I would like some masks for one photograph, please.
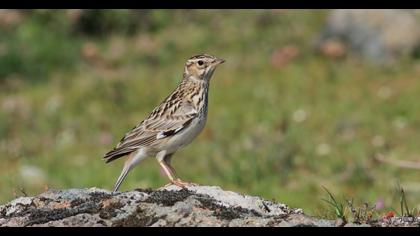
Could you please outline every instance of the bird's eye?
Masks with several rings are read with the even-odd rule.
[[[200,66],[204,64],[205,63],[201,60],[200,59],[197,63],[199,64],[197,65],[201,65]]]

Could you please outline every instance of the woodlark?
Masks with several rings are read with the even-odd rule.
[[[183,188],[188,184],[177,177],[175,170],[170,164],[171,158],[176,151],[190,143],[202,130],[206,123],[208,107],[208,96],[209,82],[217,66],[225,61],[224,60],[208,54],[202,54],[191,57],[185,64],[183,78],[177,87],[160,105],[156,107],[146,119],[141,122],[125,135],[113,150],[105,154],[106,164],[123,156],[127,156],[123,169],[112,191],[116,192],[129,172],[134,167],[142,160],[151,156],[155,156],[163,170],[168,177],[171,183]]]

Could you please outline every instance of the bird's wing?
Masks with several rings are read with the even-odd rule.
[[[189,126],[193,119],[198,116],[198,112],[190,102],[183,102],[176,106],[177,105],[167,106],[166,104],[162,104],[153,111],[150,116],[125,135],[113,150],[107,153],[104,157],[109,162],[134,151],[143,146],[153,146],[157,144],[159,140],[172,136]]]

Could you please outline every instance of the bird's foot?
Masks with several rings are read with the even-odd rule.
[[[198,184],[190,182],[185,182],[178,178],[179,179],[177,179],[173,181],[171,181],[172,183],[173,184],[184,189],[186,189],[189,185],[190,187],[193,186],[198,186]]]
[[[187,189],[187,187],[189,184],[189,183],[181,181],[182,180],[177,179],[175,180],[174,180],[167,184],[159,188],[158,189],[158,190],[162,190],[165,189],[170,186],[175,185],[183,189]]]
[[[177,179],[171,181],[171,184],[175,185],[183,189],[187,189],[188,183],[181,180],[182,179],[177,178]]]
[[[190,186],[198,186],[198,184],[189,182],[185,182],[178,178],[178,179],[173,180],[169,183],[159,188],[158,190],[161,190],[166,188],[172,185],[175,185],[183,189],[187,189],[189,185]]]

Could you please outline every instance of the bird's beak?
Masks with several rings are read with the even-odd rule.
[[[212,63],[216,66],[225,62],[225,60],[223,59],[218,58],[215,60],[216,61]]]

